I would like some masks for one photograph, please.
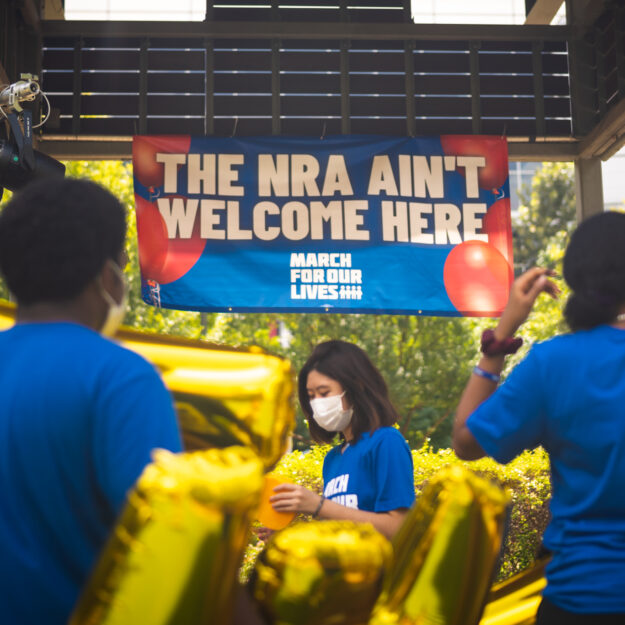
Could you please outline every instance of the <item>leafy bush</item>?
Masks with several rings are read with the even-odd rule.
[[[510,516],[504,544],[500,567],[496,579],[501,581],[523,570],[532,564],[540,550],[542,535],[549,519],[549,501],[551,493],[548,456],[541,447],[532,451],[526,451],[506,465],[502,465],[489,458],[485,458],[471,462],[463,462],[449,449],[434,452],[426,447],[412,453],[415,467],[415,485],[418,495],[429,478],[449,464],[462,464],[476,472],[493,480],[509,492],[511,499]]]
[[[472,462],[463,462],[449,449],[434,451],[426,443],[420,450],[413,450],[415,488],[418,496],[429,479],[446,466],[453,464],[462,464],[476,472],[497,482],[510,493],[511,501],[510,517],[501,559],[501,565],[496,577],[497,582],[506,579],[528,567],[535,559],[540,549],[542,535],[549,518],[548,504],[550,496],[549,463],[547,454],[540,448],[525,452],[507,465],[501,465],[488,458]],[[323,459],[330,446],[315,446],[308,451],[294,451],[283,458],[276,469],[275,473],[320,493],[322,488],[322,473]],[[247,550],[241,572],[242,581],[247,578],[264,543],[253,538]]]

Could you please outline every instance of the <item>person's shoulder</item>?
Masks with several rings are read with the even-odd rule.
[[[326,455],[330,455],[330,454],[334,455],[338,454],[340,455],[343,448],[344,444],[343,442],[337,442],[339,443],[334,443],[327,453]]]
[[[562,354],[566,356],[572,351],[583,349],[585,345],[592,344],[603,339],[609,340],[613,337],[614,333],[619,331],[609,326],[602,325],[589,329],[563,333],[542,341],[538,341],[531,346],[531,352],[536,356],[541,357]],[[622,337],[625,341],[625,332],[623,332]]]
[[[38,344],[42,350],[47,350],[52,354],[60,354],[69,355],[82,352],[89,355],[91,349],[97,349],[100,342],[105,340],[95,331],[78,323],[63,321],[45,321],[41,322],[19,322],[3,333],[5,339],[14,341],[21,346],[31,344]]]
[[[338,444],[338,445],[333,446],[326,454],[324,458],[324,462],[328,462],[337,457],[341,455],[342,444]]]
[[[374,446],[384,445],[403,446],[407,445],[405,438],[397,428],[390,426],[386,426],[378,428],[369,434],[369,439]]]
[[[145,357],[114,340],[99,336],[101,343],[101,349],[110,356],[111,360],[125,366],[139,370],[151,371],[155,371],[154,365],[148,361]]]
[[[100,363],[103,367],[112,368],[127,372],[130,371],[155,373],[155,369],[153,365],[138,353],[126,347],[114,339],[110,339],[103,336],[99,333],[86,327],[76,326],[78,329],[72,330],[77,334],[82,334],[79,338],[77,336],[77,343],[81,348],[88,351],[91,361]]]
[[[75,334],[76,340],[107,353],[118,354],[135,353],[132,352],[115,340],[105,337],[95,330],[87,327],[76,324],[66,324],[65,328],[66,332]]]
[[[383,426],[378,428],[371,433],[371,438],[394,438],[404,440],[404,438],[398,428],[391,426]]]

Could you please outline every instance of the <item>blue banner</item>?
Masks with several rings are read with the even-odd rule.
[[[265,137],[228,138],[173,136],[136,136],[133,143],[134,183],[143,298],[147,303],[168,308],[203,311],[241,311],[332,312],[497,316],[506,303],[513,274],[507,151],[506,138],[485,136],[398,137],[353,135],[321,138]]]

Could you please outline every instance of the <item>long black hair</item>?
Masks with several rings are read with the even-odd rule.
[[[563,264],[563,276],[573,292],[567,302],[564,313],[567,322],[572,331],[592,328],[615,320],[620,308],[625,304],[625,214],[612,211],[608,211],[591,217],[583,221],[573,233],[565,254]]]
[[[345,392],[345,397],[354,410],[351,425],[355,441],[365,432],[371,432],[382,426],[389,426],[397,422],[397,413],[389,398],[387,385],[379,370],[375,367],[366,353],[357,345],[340,340],[331,340],[317,345],[300,371],[298,377],[298,389],[300,405],[307,419],[312,438],[319,443],[332,443],[336,433],[329,432],[320,427],[312,417],[312,411],[306,387],[309,373],[314,370],[340,383]]]

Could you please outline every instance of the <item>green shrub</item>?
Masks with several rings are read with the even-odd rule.
[[[499,582],[527,568],[535,559],[540,548],[542,535],[549,518],[548,504],[550,495],[549,463],[547,454],[540,448],[533,451],[526,451],[507,465],[501,465],[488,458],[472,462],[463,462],[449,449],[434,451],[427,445],[418,450],[413,450],[415,488],[418,496],[429,479],[444,467],[453,464],[461,464],[497,482],[510,493],[511,501],[510,517],[501,560],[501,565],[496,577]],[[274,472],[319,493],[322,489],[322,469],[324,456],[331,446],[315,446],[306,452],[294,451],[283,458]],[[247,551],[241,571],[241,579],[246,580],[264,544],[253,537]]]
[[[485,458],[471,462],[462,462],[451,449],[445,449],[435,452],[426,447],[413,451],[413,456],[417,497],[430,477],[449,464],[461,464],[484,476],[493,480],[509,492],[511,499],[510,515],[502,554],[501,565],[496,577],[497,581],[506,579],[530,566],[535,559],[541,547],[542,535],[549,519],[549,502],[551,490],[549,475],[549,461],[546,452],[541,448],[531,451],[526,451],[506,465],[502,465],[489,458]]]

